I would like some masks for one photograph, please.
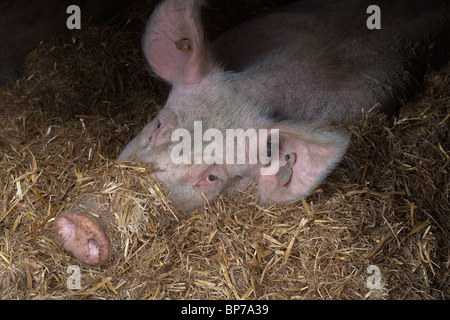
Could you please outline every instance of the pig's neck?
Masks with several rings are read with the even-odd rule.
[[[260,110],[271,110],[272,116],[275,120],[284,120],[288,119],[305,120],[301,115],[297,114],[300,107],[299,102],[306,100],[301,98],[304,92],[303,83],[307,81],[308,75],[308,71],[301,74],[292,70],[281,70],[276,64],[262,63],[234,75],[234,80],[238,83],[237,88],[243,95],[247,95],[247,99],[254,102]],[[306,120],[309,117],[305,116]]]
[[[370,91],[360,91],[360,88],[354,86],[353,79],[345,72],[336,73],[336,65],[331,61],[321,60],[313,58],[301,59],[279,52],[273,52],[242,72],[236,74],[242,90],[247,91],[252,98],[260,101],[268,107],[275,108],[274,117],[278,120],[290,120],[305,121],[323,125],[332,121],[340,123],[346,122],[352,115],[353,110],[360,110],[361,106],[371,103]]]

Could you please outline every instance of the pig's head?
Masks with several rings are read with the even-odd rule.
[[[252,92],[258,79],[248,79],[237,73],[223,71],[214,58],[208,44],[204,39],[199,17],[199,3],[195,1],[168,0],[162,3],[155,11],[149,21],[143,43],[144,52],[153,72],[172,85],[168,101],[157,117],[143,129],[141,133],[129,143],[121,154],[118,160],[132,160],[137,157],[141,162],[150,164],[156,169],[155,176],[165,186],[174,205],[179,210],[188,211],[200,206],[207,200],[212,200],[219,194],[227,193],[233,190],[244,190],[256,181],[259,185],[260,200],[266,203],[295,201],[308,195],[341,159],[348,145],[348,135],[316,129],[311,126],[290,121],[277,121],[276,116],[276,105],[268,105],[265,97],[267,93]],[[227,145],[227,129],[254,129],[259,134],[255,149],[250,143],[236,152],[231,162],[225,158],[231,148],[238,148],[237,139]],[[265,150],[265,155],[271,158],[271,163],[263,163],[259,160],[249,165],[250,153]],[[215,157],[219,151],[207,152],[207,147],[211,148],[212,142],[224,147],[222,161]],[[244,152],[246,164],[236,164],[238,151]],[[207,138],[207,129],[214,129],[216,134],[222,134],[223,140],[214,135]],[[195,138],[203,142],[201,150],[195,147]],[[262,175],[262,169],[273,167],[276,169]],[[278,134],[278,139],[273,139],[274,133]],[[180,152],[180,145],[187,147]]]

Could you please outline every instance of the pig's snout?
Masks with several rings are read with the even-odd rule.
[[[144,162],[148,162],[150,154],[155,147],[160,144],[160,138],[162,130],[162,124],[159,119],[155,119],[155,120],[145,126],[141,133],[132,140],[121,153],[118,158],[119,161],[130,160],[137,158]]]

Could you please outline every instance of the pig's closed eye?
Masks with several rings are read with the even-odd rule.
[[[154,125],[152,125],[152,130],[151,128],[150,135],[148,136],[148,140],[152,143],[154,144],[162,126],[162,124],[159,119],[158,119]]]

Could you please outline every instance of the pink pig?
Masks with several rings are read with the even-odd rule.
[[[248,188],[254,182],[258,182],[260,199],[262,203],[291,202],[308,196],[344,156],[350,136],[341,130],[323,127],[331,122],[342,124],[355,119],[378,103],[381,111],[393,114],[401,102],[408,98],[426,70],[427,64],[437,55],[448,52],[448,11],[444,3],[428,1],[378,1],[380,23],[381,29],[369,29],[367,25],[369,2],[349,0],[339,2],[330,0],[302,1],[252,20],[234,28],[211,43],[205,41],[200,21],[200,1],[165,0],[156,8],[147,25],[143,43],[144,52],[153,72],[173,86],[166,104],[157,117],[143,129],[126,147],[117,160],[139,160],[156,168],[155,176],[166,188],[175,208],[185,212],[203,205],[205,198],[212,201],[217,195]],[[262,169],[271,165],[263,162],[249,163],[251,147],[249,143],[243,148],[245,163],[207,162],[195,163],[196,151],[186,157],[187,162],[175,163],[172,150],[181,142],[172,136],[178,129],[195,136],[195,123],[201,123],[203,133],[212,128],[226,136],[228,129],[264,129],[252,147],[267,150],[276,169],[272,174],[262,174]],[[56,221],[57,234],[64,247],[82,261],[89,264],[100,264],[108,260],[109,252],[106,236],[93,217],[75,211],[63,213]],[[230,144],[222,148],[228,152]],[[232,146],[237,147],[236,141],[232,140]],[[275,132],[278,139],[272,139]]]

